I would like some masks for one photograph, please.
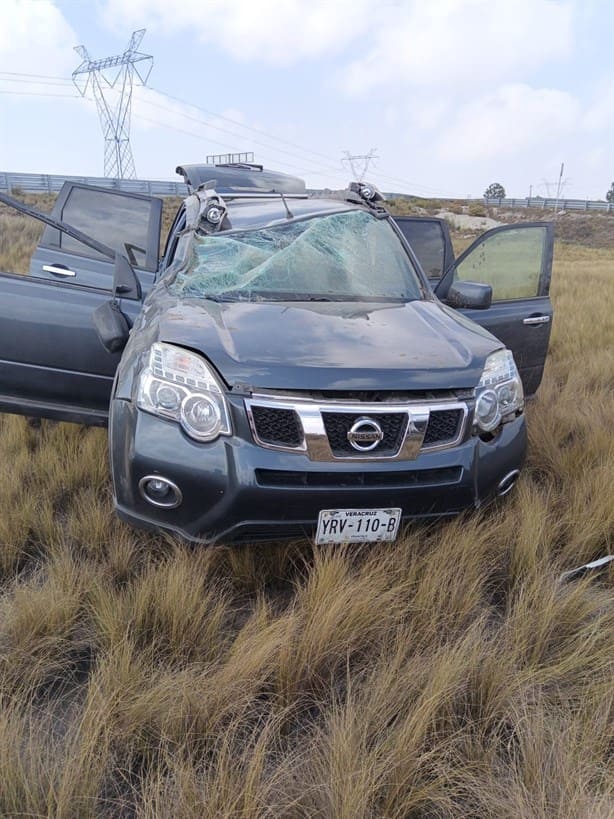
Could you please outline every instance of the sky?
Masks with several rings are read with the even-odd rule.
[[[84,44],[93,60],[123,52],[134,29],[147,29],[139,50],[155,58],[147,85],[134,88],[130,142],[139,179],[175,179],[176,165],[204,161],[206,154],[253,150],[257,163],[305,178],[309,187],[344,187],[352,175],[343,155],[375,154],[365,177],[383,189],[429,197],[480,197],[491,182],[501,182],[509,196],[554,195],[563,162],[562,196],[602,200],[614,179],[614,0],[189,0],[0,0],[0,171],[103,175],[104,141],[91,89],[81,98],[70,77],[81,61],[73,46]]]

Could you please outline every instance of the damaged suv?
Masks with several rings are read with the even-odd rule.
[[[154,198],[66,182],[51,217],[0,197],[47,224],[27,276],[0,273],[0,410],[107,426],[115,503],[119,515],[136,526],[161,528],[198,542],[269,539],[313,533],[318,543],[395,539],[400,523],[411,518],[445,516],[476,507],[513,487],[527,451],[524,400],[539,387],[548,345],[552,312],[549,296],[553,238],[549,223],[510,225],[487,232],[456,260],[427,277],[404,233],[421,236],[431,251],[439,228],[443,251],[446,235],[438,220],[393,219],[373,186],[355,182],[344,193],[321,199],[306,195],[303,181],[252,167],[194,165],[177,168],[193,191],[178,210],[160,261],[161,201]]]

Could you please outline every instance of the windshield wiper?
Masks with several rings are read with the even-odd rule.
[[[243,295],[230,291],[214,294],[202,294],[197,297],[218,303],[239,302],[243,302],[257,300],[250,296]]]
[[[280,296],[277,300],[291,302],[329,302],[364,301],[363,297],[349,294],[335,294],[334,296],[297,294],[299,295]]]
[[[218,303],[225,302],[234,301],[237,299],[231,299],[226,296],[221,295],[207,294],[198,294],[197,297],[206,300]]]

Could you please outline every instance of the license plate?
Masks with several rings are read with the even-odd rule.
[[[320,510],[316,535],[316,544],[322,544],[362,542],[393,541],[397,535],[402,513],[400,508],[390,509],[338,509]]]

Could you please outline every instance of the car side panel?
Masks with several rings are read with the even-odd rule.
[[[0,411],[11,412],[88,423],[106,424],[113,379],[121,355],[108,353],[101,343],[93,321],[93,312],[113,297],[114,279],[113,251],[118,252],[132,264],[140,284],[120,300],[120,307],[131,325],[142,308],[140,289],[144,297],[151,288],[158,268],[162,201],[157,198],[66,182],[57,198],[52,215],[56,222],[49,224],[45,216],[30,208],[28,214],[47,224],[31,261],[28,276],[0,272]],[[66,226],[84,235],[80,236],[62,227],[64,217]],[[87,236],[95,245],[82,240]]]
[[[546,296],[522,300],[522,306],[515,302],[496,302],[487,310],[475,310],[463,309],[459,311],[486,329],[503,342],[508,349],[512,350],[523,384],[524,391],[527,396],[533,395],[537,390],[541,382],[549,344],[553,313],[553,309],[550,299]],[[524,324],[524,319],[543,318],[544,322],[535,324]]]
[[[31,277],[70,284],[76,284],[102,290],[106,290],[109,298],[111,298],[113,283],[113,264],[108,260],[96,259],[67,252],[57,248],[39,246],[35,249],[30,262],[29,273]],[[142,285],[146,290],[153,284],[155,274],[144,270],[135,270]],[[44,268],[51,268],[66,271],[54,273]]]
[[[106,423],[112,383],[120,355],[108,353],[101,344],[92,321],[92,312],[109,298],[109,293],[103,290],[0,272],[0,411],[100,424]],[[133,320],[140,310],[141,302],[125,300],[122,304],[123,311]]]

